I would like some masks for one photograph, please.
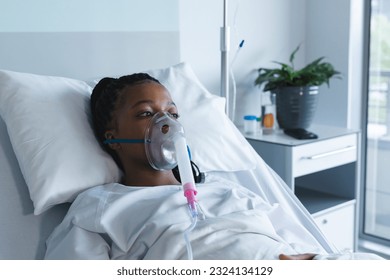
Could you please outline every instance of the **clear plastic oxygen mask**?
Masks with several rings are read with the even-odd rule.
[[[103,143],[144,143],[146,155],[150,165],[157,170],[171,170],[178,165],[181,183],[183,187],[184,195],[186,197],[192,221],[190,226],[185,230],[184,235],[188,255],[188,259],[192,259],[192,250],[188,235],[196,226],[198,214],[195,197],[197,192],[192,171],[188,147],[186,141],[182,125],[168,113],[164,112],[157,112],[152,118],[146,130],[144,139],[108,139]]]
[[[180,177],[184,192],[184,196],[186,197],[191,213],[192,217],[197,216],[196,199],[195,197],[197,192],[192,171],[189,155],[183,128],[181,124],[167,112],[157,112],[152,118],[145,132],[145,139],[108,139],[103,143],[145,143],[145,152],[150,165],[157,170],[171,170],[178,165]]]
[[[159,112],[153,116],[145,132],[145,147],[146,155],[150,165],[157,170],[171,170],[177,165],[176,152],[176,148],[174,142],[178,137],[184,137],[184,130],[180,123],[169,115],[168,113]]]
[[[179,169],[181,182],[183,187],[185,197],[186,197],[192,216],[197,216],[196,201],[195,196],[197,192],[196,189],[190,161],[188,149],[182,125],[168,113],[160,112],[153,116],[145,134],[145,150],[150,165],[157,170],[172,170],[177,164]]]
[[[197,193],[191,166],[189,152],[184,133],[184,129],[178,121],[166,113],[158,113],[152,118],[151,123],[145,134],[145,142],[150,144],[145,145],[146,153],[148,159],[151,166],[158,170],[172,169],[177,163],[179,170],[181,183],[183,187],[185,198],[186,196],[192,222],[190,226],[184,231],[184,237],[186,244],[188,259],[192,260],[193,257],[191,244],[189,238],[189,233],[196,227],[198,214],[195,197]]]
[[[186,197],[192,221],[190,226],[184,231],[184,237],[186,244],[188,256],[188,259],[193,259],[191,244],[189,238],[189,233],[196,227],[198,213],[196,205],[196,199],[195,197],[197,193],[191,166],[189,153],[184,134],[184,129],[178,121],[166,113],[156,113],[153,117],[149,126],[145,134],[145,142],[149,144],[145,144],[146,154],[149,162],[152,167],[158,170],[165,170],[174,168],[177,164],[179,169],[180,177],[184,192],[184,196]]]

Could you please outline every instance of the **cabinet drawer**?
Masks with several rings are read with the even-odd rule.
[[[356,161],[357,157],[357,134],[351,134],[334,138],[294,147],[292,152],[293,168],[293,176],[296,177],[308,174],[337,166]]]
[[[343,251],[349,251],[354,249],[354,221],[355,213],[354,208],[355,204],[353,203],[328,212],[323,214],[318,215],[314,214],[313,216],[315,221],[329,241],[335,245],[338,250]]]

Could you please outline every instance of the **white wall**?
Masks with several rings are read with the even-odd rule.
[[[228,0],[229,20],[228,24],[231,28],[231,34],[230,57],[233,58],[241,40],[245,40],[244,46],[240,51],[233,66],[233,72],[238,85],[237,100],[237,119],[241,120],[243,114],[260,114],[260,90],[253,85],[257,68],[272,65],[274,60],[287,61],[290,53],[298,44],[305,41],[305,0],[275,0],[271,1],[265,0]],[[193,1],[179,0],[180,10],[180,29],[181,59],[190,63],[201,80],[210,91],[216,94],[220,94],[220,29],[223,23],[223,0],[216,1],[202,0]],[[302,51],[297,58],[297,65],[302,65],[304,57],[305,45],[302,45]]]
[[[331,62],[342,74],[342,80],[331,79],[329,88],[325,85],[321,86],[318,107],[314,122],[319,123],[347,127],[348,117],[347,111],[349,99],[348,85],[349,77],[349,37],[350,15],[350,0],[345,0],[341,1],[337,0],[312,0],[307,2],[307,24],[306,28],[307,40],[307,53],[306,51],[307,60],[313,60],[324,55],[327,62]]]
[[[113,0],[36,0],[32,1],[18,0],[0,0],[0,32],[101,32],[168,31],[178,31],[178,0]]]
[[[332,80],[330,89],[323,86],[315,122],[341,126],[358,127],[360,123],[361,86],[359,82],[361,75],[361,27],[362,7],[364,0],[228,0],[229,20],[231,31],[230,57],[233,58],[241,40],[245,40],[244,46],[240,51],[232,69],[237,83],[237,119],[239,124],[243,114],[260,114],[260,89],[253,85],[257,67],[274,67],[273,61],[288,62],[289,53],[299,44],[303,44],[296,60],[296,66],[301,67],[305,63],[319,56],[326,56],[343,74],[343,81]],[[119,36],[127,36],[123,46],[111,46],[112,53],[117,53],[118,64],[122,58],[129,58],[123,62],[133,66],[136,62],[135,54],[129,53],[130,48],[126,47],[142,34],[147,34],[148,38],[145,42],[152,49],[155,40],[157,45],[170,46],[166,41],[163,45],[165,32],[170,41],[174,40],[171,53],[155,54],[154,59],[149,56],[144,59],[154,60],[146,65],[153,65],[154,61],[159,66],[166,61],[186,61],[190,63],[205,86],[213,93],[220,94],[220,29],[222,25],[223,0],[114,0],[85,0],[81,1],[43,0],[30,1],[16,0],[0,0],[0,33],[29,38],[19,33],[44,33],[51,34],[65,32],[73,33],[88,32],[111,32]],[[93,52],[85,50],[78,56],[89,55],[91,59],[101,59],[92,56]],[[113,69],[114,65],[109,65],[110,60],[102,63],[102,68]],[[93,41],[84,48],[92,48],[98,41]],[[32,45],[25,44],[26,51],[36,44],[36,39]],[[11,65],[16,58],[7,55]],[[169,57],[166,59],[157,59],[157,55]],[[2,60],[3,68],[7,66],[6,61]],[[31,64],[36,62],[31,58]],[[46,50],[42,50],[43,57]],[[176,42],[175,35],[179,37]],[[19,43],[18,48],[23,48]],[[126,34],[120,32],[131,32]]]
[[[314,122],[322,124],[332,125],[357,129],[361,129],[363,85],[362,80],[363,70],[364,4],[364,0],[329,0],[325,1],[321,0],[311,0],[307,2],[307,14],[306,37],[308,42],[306,55],[308,60],[321,56],[325,56],[328,61],[332,62],[337,70],[341,71],[343,77],[342,80],[331,80],[330,87],[322,86],[319,98],[319,103]]]
[[[180,61],[178,0],[117,0],[113,1],[109,0],[37,0],[33,1],[13,0],[0,0],[0,68],[4,69],[41,74],[56,75],[82,79],[89,79],[104,76],[114,76],[154,68],[160,68]]]
[[[273,61],[288,62],[289,54],[298,44],[302,44],[296,60],[296,66],[299,67],[321,56],[325,56],[327,61],[332,63],[337,70],[341,71],[343,76],[342,80],[331,79],[330,88],[325,85],[321,87],[318,107],[314,121],[315,123],[345,127],[360,128],[360,119],[362,92],[361,77],[362,72],[363,0],[272,0],[228,0],[229,8],[229,22],[232,40],[230,55],[234,57],[239,42],[244,39],[245,43],[239,54],[233,68],[238,87],[236,123],[240,123],[244,114],[259,114],[260,101],[259,94],[260,90],[252,85],[256,75],[256,68],[274,66]],[[179,0],[180,44],[181,59],[190,63],[201,80],[210,91],[216,94],[220,94],[220,29],[222,22],[223,0],[216,1],[202,0],[193,1]]]

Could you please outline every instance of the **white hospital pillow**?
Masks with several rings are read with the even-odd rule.
[[[87,188],[107,183],[119,181],[120,171],[110,156],[102,150],[97,142],[90,125],[90,111],[89,102],[92,89],[86,82],[68,78],[38,75],[0,70],[0,113],[7,126],[9,136],[34,205],[34,214],[38,215],[56,204],[73,201],[78,194]],[[224,113],[224,99],[208,92],[199,81],[188,64],[183,63],[164,69],[147,71],[167,87],[179,109],[180,121],[184,126],[188,143],[191,149],[192,158],[203,172],[212,171],[235,171],[252,169],[255,164],[249,145],[233,124]]]
[[[180,117],[179,120],[184,126],[187,142],[191,149],[192,160],[199,166],[202,172],[213,171],[233,171],[248,170],[255,167],[255,160],[250,146],[238,130],[225,114],[225,99],[212,94],[204,87],[196,76],[189,64],[185,63],[181,63],[166,69],[148,71],[149,74],[156,78],[167,87],[171,94],[172,98],[177,105]]]
[[[116,165],[109,155],[102,151],[95,138],[89,122],[89,100],[91,89],[85,82],[76,80],[59,77],[44,76],[0,70],[0,113],[7,126],[8,133],[21,170],[28,187],[34,206],[34,214],[38,215],[56,204],[72,201],[78,193],[90,187],[119,180],[120,173]]]

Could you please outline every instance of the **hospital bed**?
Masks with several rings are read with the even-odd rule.
[[[308,233],[306,241],[325,253],[338,252],[318,228],[308,212],[278,175],[264,162],[245,139],[241,133],[224,113],[225,99],[208,92],[198,79],[190,65],[179,61],[175,51],[170,51],[161,59],[161,50],[145,50],[142,57],[149,57],[145,62],[125,61],[115,68],[110,62],[116,55],[107,53],[103,50],[86,65],[79,61],[83,54],[73,60],[74,65],[70,64],[66,55],[47,52],[47,46],[38,47],[27,54],[20,50],[16,50],[12,60],[9,55],[12,45],[17,46],[23,34],[16,38],[7,38],[2,48],[0,74],[0,259],[42,259],[45,252],[45,241],[56,226],[61,222],[71,203],[80,192],[93,186],[118,180],[120,173],[110,157],[103,152],[95,140],[89,124],[88,100],[92,87],[100,77],[127,74],[139,71],[147,72],[159,79],[169,90],[179,109],[193,158],[203,172],[235,181],[261,196],[271,204],[278,203],[291,215],[294,222],[304,225]],[[58,60],[51,66],[32,59]],[[283,219],[275,222],[275,227],[283,229]],[[129,42],[129,47],[139,52],[141,48]],[[105,64],[100,60],[104,53]],[[2,34],[1,36],[12,36],[12,34]],[[63,48],[58,41],[58,49]]]

